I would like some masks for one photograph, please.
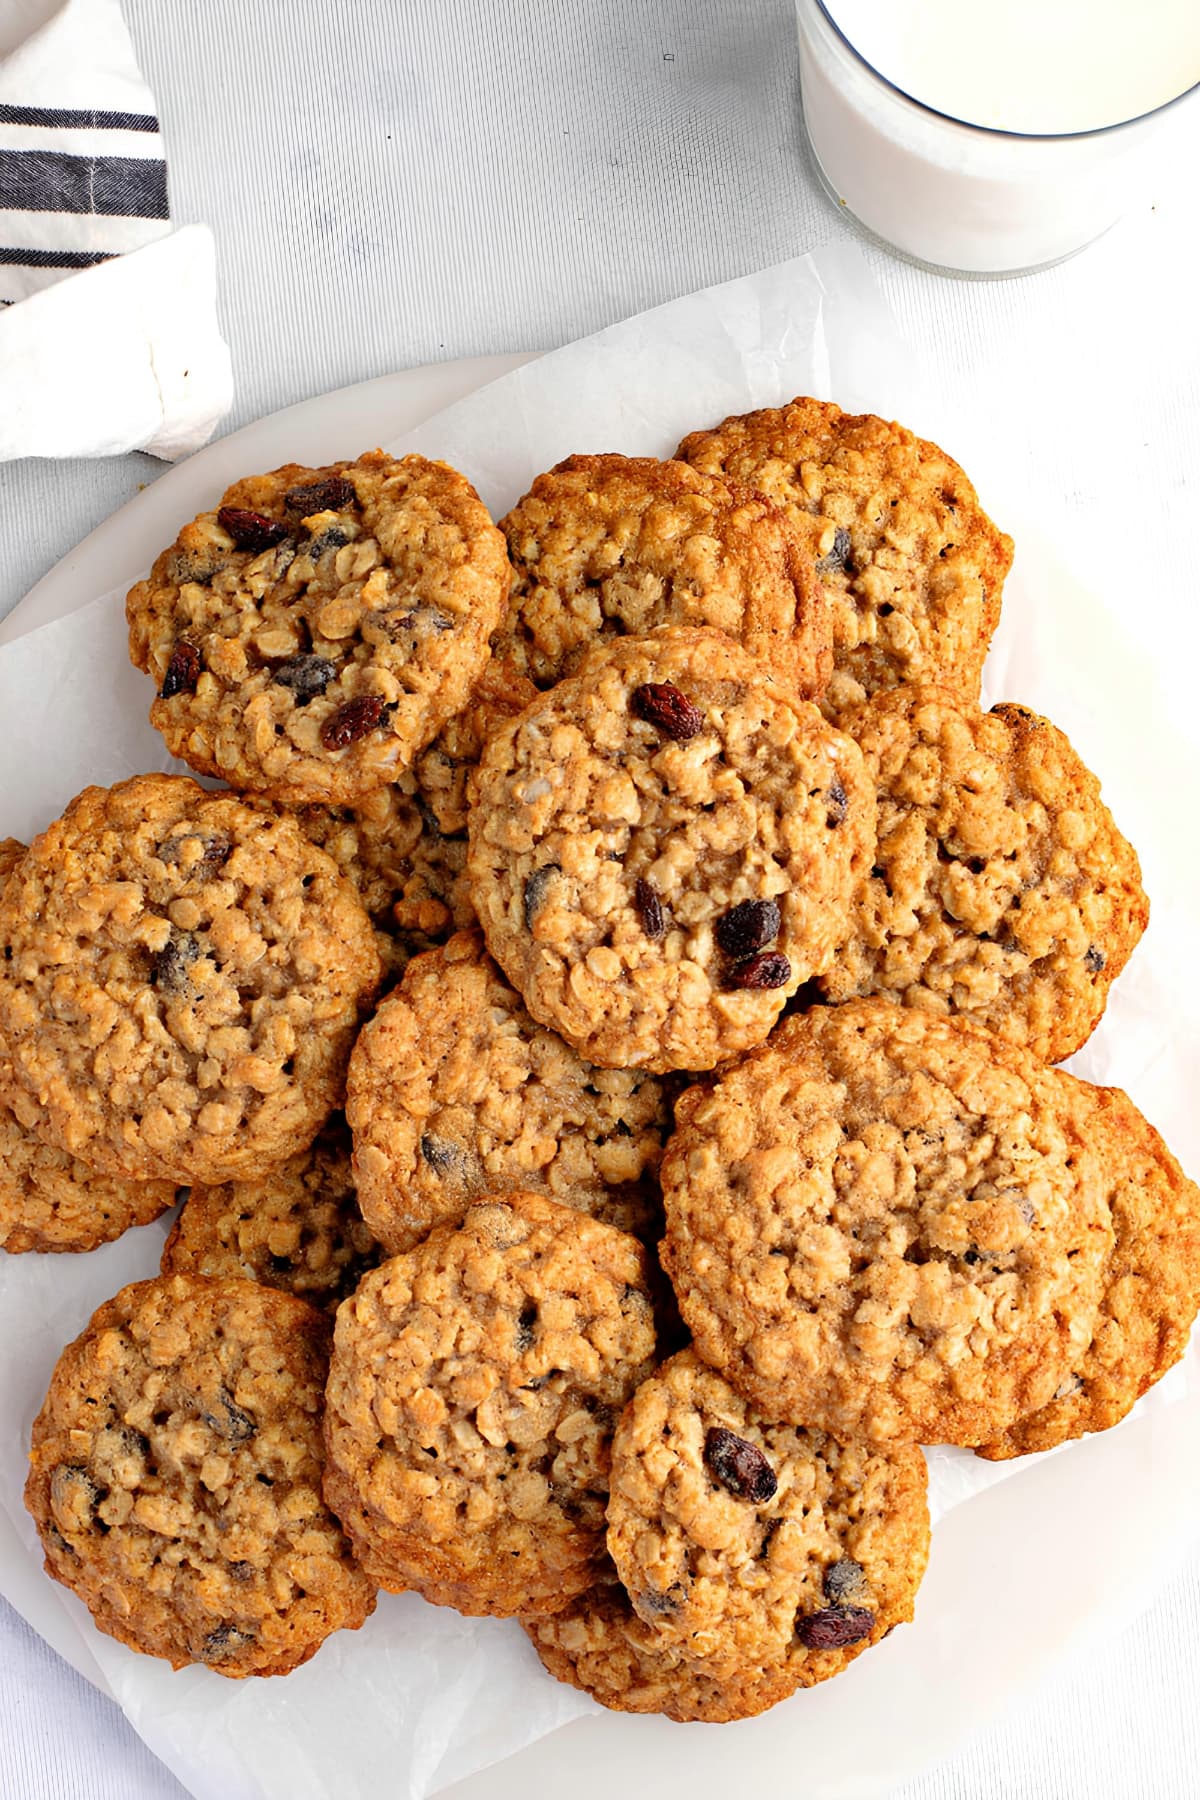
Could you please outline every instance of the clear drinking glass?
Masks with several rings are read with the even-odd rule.
[[[846,38],[820,0],[797,0],[802,95],[807,136],[818,170],[831,197],[870,234],[907,257],[943,272],[989,275],[1022,274],[1060,261],[1099,237],[1147,191],[1159,151],[1197,122],[1196,87],[1141,117],[1102,129],[1054,136],[1036,136],[965,124],[908,97],[871,66]],[[1189,154],[1200,162],[1200,148],[1193,141]]]

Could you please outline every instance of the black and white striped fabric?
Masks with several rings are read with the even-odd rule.
[[[166,166],[152,95],[142,79],[115,0],[66,0],[43,25],[0,62],[0,304],[13,305],[70,274],[150,243],[171,231]]]

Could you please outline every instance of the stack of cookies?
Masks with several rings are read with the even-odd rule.
[[[1115,1424],[1183,1351],[1200,1299],[1200,1195],[1131,1101],[1055,1068],[1088,1039],[1148,920],[1136,857],[1064,734],[1017,704],[979,711],[979,681],[1012,552],[957,464],[901,427],[803,399],[686,437],[673,460],[580,455],[541,476],[497,529],[463,476],[414,456],[247,478],[182,532],[128,599],[131,656],[157,685],[151,715],[173,752],[224,790],[157,775],[83,793],[33,845],[0,849],[1,1240],[9,1250],[86,1249],[186,1198],[155,1278],[122,1290],[63,1354],[36,1426],[27,1496],[52,1574],[82,1594],[100,1627],[141,1650],[234,1676],[285,1672],[370,1612],[377,1587],[523,1623],[546,1668],[611,1707],[711,1722],[746,1717],[834,1674],[912,1615],[930,1544],[923,1443],[1009,1458]]]

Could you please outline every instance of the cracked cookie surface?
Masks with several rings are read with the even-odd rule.
[[[507,539],[514,574],[507,615],[493,642],[496,656],[547,688],[573,671],[600,637],[644,635],[662,625],[721,629],[807,699],[821,695],[833,665],[828,601],[815,575],[811,555],[795,526],[771,501],[675,461],[596,455],[571,457],[539,477],[500,525]]]
[[[1048,1405],[1015,1421],[1001,1437],[981,1447],[978,1453],[991,1461],[1044,1450],[1069,1440],[1120,1423],[1138,1399],[1184,1355],[1200,1301],[1200,1190],[1184,1173],[1158,1133],[1122,1090],[1093,1087],[1063,1074],[1083,1112],[1082,1126],[1100,1146],[1105,1188],[1114,1226],[1114,1243],[1103,1272],[1098,1312],[1093,1335]]]
[[[470,816],[469,870],[476,907],[490,949],[535,1018],[559,1031],[587,1060],[611,1067],[703,1070],[764,1040],[794,990],[827,967],[849,917],[851,895],[869,864],[874,838],[874,802],[857,746],[826,723],[812,704],[793,699],[736,645],[718,633],[669,629],[643,639],[619,639],[592,652],[574,675],[544,694],[488,742]]]
[[[602,1563],[611,1435],[616,1415],[653,1365],[655,1336],[645,1254],[635,1239],[539,1195],[511,1193],[472,1205],[460,1226],[441,1226],[413,1250],[370,1273],[339,1311],[327,1399],[327,1497],[347,1527],[362,1567],[385,1589],[411,1588],[469,1615],[550,1612],[590,1585]]]
[[[100,1629],[136,1650],[167,1659],[176,1668],[199,1662],[228,1677],[285,1674],[311,1657],[333,1630],[360,1627],[375,1605],[373,1590],[322,1497],[321,1407],[328,1355],[328,1321],[301,1301],[243,1281],[216,1282],[176,1275],[132,1284],[98,1310],[83,1333],[61,1354],[35,1426],[25,1499],[41,1538],[47,1572],[82,1598]]]
[[[1083,1046],[1103,1014],[1109,988],[1128,960],[1149,918],[1136,853],[1116,828],[1093,777],[1061,731],[1024,707],[1001,704],[985,714],[936,688],[915,686],[883,694],[844,722],[862,750],[878,796],[875,863],[855,899],[852,933],[818,986],[834,1002],[877,993],[903,1004],[958,1014],[1056,1063]]]
[[[758,490],[786,510],[806,539],[832,610],[834,671],[821,705],[835,719],[877,691],[907,682],[932,681],[977,701],[983,663],[1000,615],[1001,591],[1012,560],[1013,542],[987,518],[964,471],[936,446],[901,426],[871,415],[849,415],[830,403],[799,397],[787,406],[729,418],[715,428],[690,433],[675,454],[704,471]]]
[[[347,1114],[353,1129],[359,1199],[365,1215],[390,1254],[410,1249],[436,1224],[461,1217],[471,1199],[512,1189],[540,1192],[644,1239],[662,1222],[655,1174],[672,1120],[668,1084],[647,1072],[601,1069],[584,1062],[557,1034],[537,1025],[484,949],[479,933],[471,931],[410,964],[401,986],[383,1002],[359,1035],[349,1066]]]
[[[149,716],[171,750],[197,771],[290,803],[349,804],[394,780],[462,707],[488,658],[488,639],[502,616],[510,575],[503,539],[468,481],[446,465],[412,455],[397,461],[378,451],[321,469],[292,465],[233,484],[216,508],[187,525],[127,598],[130,658],[159,688]]]
[[[1098,1162],[1061,1077],[1021,1050],[963,1023],[867,999],[792,1017],[768,1046],[715,1083],[682,1096],[661,1171],[668,1228],[663,1259],[698,1351],[767,1417],[804,1423],[839,1437],[979,1445],[1049,1401],[1093,1332],[1112,1227]]]
[[[139,1180],[216,1181],[260,1169],[305,1147],[339,1100],[360,1006],[371,998],[381,973],[369,920],[350,886],[290,818],[272,818],[180,776],[139,776],[108,789],[88,788],[37,839],[9,878],[0,899],[0,1027],[12,1068],[10,1096],[29,1095],[45,1113],[38,1134],[101,1171]]]
[[[382,1253],[357,1204],[351,1164],[351,1138],[343,1120],[336,1116],[322,1130],[310,1148],[260,1176],[214,1186],[193,1186],[162,1251],[162,1274],[185,1273],[216,1279],[241,1278],[289,1292],[331,1313],[355,1288],[361,1276],[378,1263]]]
[[[884,1450],[859,1442],[843,1445],[823,1433],[767,1423],[691,1350],[684,1350],[642,1384],[622,1416],[614,1438],[607,1546],[635,1611],[661,1643],[676,1646],[716,1676],[733,1674],[739,1666],[784,1666],[797,1687],[829,1679],[898,1623],[909,1621],[928,1555],[929,1533],[925,1461],[917,1447],[903,1444]]]

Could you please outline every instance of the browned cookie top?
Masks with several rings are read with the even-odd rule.
[[[469,873],[488,947],[538,1020],[558,1030],[587,1059],[607,1067],[703,1070],[764,1040],[791,992],[827,967],[848,919],[852,892],[868,866],[874,835],[873,801],[856,747],[718,632],[666,629],[645,638],[617,639],[601,647],[488,742],[470,820]]]
[[[321,1496],[323,1454],[320,1424],[329,1328],[321,1314],[295,1298],[243,1281],[214,1282],[178,1275],[133,1284],[103,1306],[59,1359],[35,1425],[25,1500],[41,1536],[47,1572],[79,1594],[101,1629],[138,1651],[167,1659],[175,1668],[197,1661],[231,1677],[286,1673],[312,1656],[331,1631],[359,1627],[374,1608],[373,1591]]]
[[[785,1666],[797,1687],[829,1679],[898,1623],[910,1620],[929,1551],[925,1458],[911,1444],[876,1450],[861,1441],[843,1445],[824,1433],[767,1423],[691,1350],[684,1350],[638,1388],[614,1435],[607,1547],[636,1611],[660,1642],[678,1647],[718,1676],[748,1665]]]
[[[484,950],[479,934],[471,931],[411,963],[402,982],[361,1031],[349,1067],[347,1112],[353,1129],[359,1198],[365,1215],[391,1254],[412,1248],[436,1223],[460,1217],[472,1198],[513,1188],[542,1192],[642,1237],[661,1224],[656,1172],[672,1116],[665,1082],[644,1071],[603,1070],[585,1062],[556,1034],[536,1024]]]
[[[11,876],[0,899],[0,1028],[11,1060],[13,1085],[43,1107],[49,1140],[104,1172],[142,1179],[217,1181],[260,1169],[303,1148],[338,1101],[361,1004],[370,998],[381,972],[369,921],[351,888],[290,818],[267,818],[224,793],[207,793],[185,777],[139,776],[108,789],[89,788],[39,837]]]
[[[816,578],[806,540],[773,502],[675,461],[599,455],[572,456],[538,479],[502,522],[515,575],[507,615],[493,643],[498,656],[546,688],[573,671],[599,637],[645,635],[661,625],[717,628],[738,641],[804,698],[818,698],[828,681],[833,659],[828,602]]]
[[[216,510],[201,514],[158,559],[150,577],[133,588],[126,601],[131,658],[159,687],[150,716],[171,750],[198,771],[289,802],[350,803],[393,780],[462,706],[488,657],[488,639],[502,615],[510,578],[503,540],[468,481],[446,465],[410,455],[398,461],[376,451],[320,470],[293,465],[233,484]]]
[[[1095,1146],[1090,1145],[1061,1078],[1019,1049],[975,1027],[868,999],[791,1018],[768,1046],[715,1083],[682,1096],[661,1171],[668,1226],[663,1258],[698,1351],[767,1417],[819,1427],[840,1438],[981,1444],[1050,1400],[1092,1333],[1112,1228]]]
[[[874,993],[935,1012],[956,1012],[1054,1063],[1072,1054],[1086,1041],[1102,1015],[1110,985],[1124,967],[1149,918],[1135,851],[1116,828],[1093,776],[1060,730],[1024,707],[1002,704],[986,714],[940,689],[918,685],[880,695],[843,723],[861,747],[878,796],[878,839],[873,867],[856,897],[851,935],[819,985],[833,1001]]]
[[[1097,1144],[1114,1229],[1114,1244],[1103,1272],[1101,1297],[1094,1332],[1047,1405],[1016,1420],[1001,1436],[980,1448],[979,1454],[993,1460],[1044,1450],[1089,1432],[1106,1429],[1123,1419],[1139,1397],[1183,1356],[1200,1301],[1200,1189],[1188,1179],[1156,1131],[1121,1090],[1094,1088],[1063,1074],[1081,1108],[1081,1126]]]
[[[700,469],[758,490],[783,507],[805,536],[833,610],[834,672],[822,706],[835,719],[873,693],[905,682],[933,681],[976,701],[988,644],[999,620],[1001,592],[1012,558],[1013,544],[983,512],[969,478],[941,449],[900,426],[871,415],[849,415],[831,403],[800,397],[786,406],[729,418],[715,428],[691,433],[676,454]]]
[[[343,1119],[336,1115],[307,1150],[259,1176],[213,1186],[193,1186],[162,1252],[162,1273],[192,1273],[215,1279],[237,1277],[289,1292],[331,1312],[356,1286],[362,1275],[380,1261],[380,1247],[357,1206],[351,1164],[350,1136]]]
[[[327,1400],[328,1496],[351,1535],[361,1565],[386,1589],[418,1588],[428,1598],[472,1615],[556,1611],[595,1579],[603,1554],[611,1434],[616,1415],[653,1364],[655,1337],[645,1254],[633,1238],[536,1194],[510,1193],[472,1205],[460,1226],[442,1225],[413,1250],[371,1272],[339,1312]]]

